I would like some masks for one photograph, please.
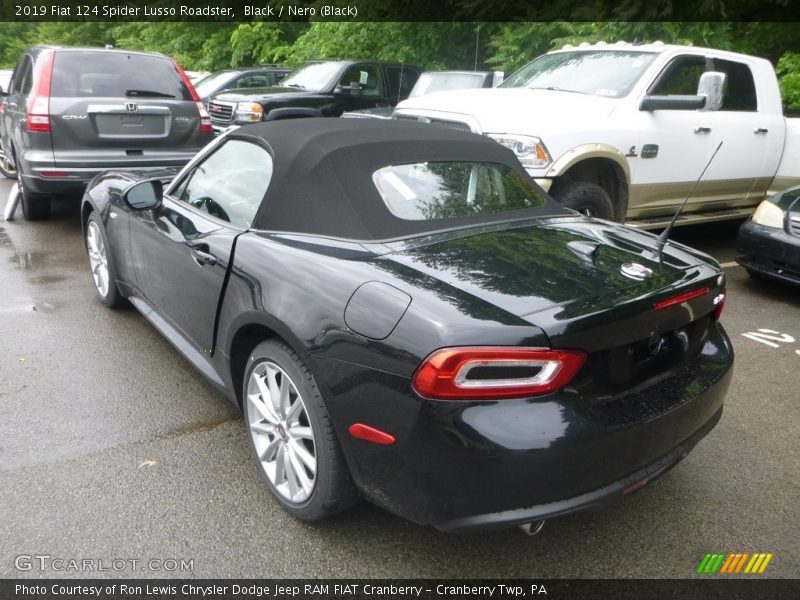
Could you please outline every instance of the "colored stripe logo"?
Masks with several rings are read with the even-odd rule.
[[[742,552],[738,553],[706,553],[696,571],[699,574],[736,574],[740,573],[749,574],[763,574],[773,557],[773,553],[751,553]]]

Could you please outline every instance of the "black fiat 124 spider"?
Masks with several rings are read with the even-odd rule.
[[[147,179],[134,172],[107,172],[94,179],[83,200],[82,218],[93,279],[101,301],[112,308],[127,299],[211,382],[241,408],[257,465],[278,501],[294,516],[311,521],[342,511],[363,497],[407,519],[446,530],[476,530],[530,524],[609,501],[635,491],[682,459],[719,421],[733,361],[732,347],[719,321],[725,297],[725,277],[713,258],[673,242],[659,251],[654,235],[567,211],[536,186],[510,150],[485,137],[424,124],[330,119],[309,119],[256,124],[225,133],[168,181]]]

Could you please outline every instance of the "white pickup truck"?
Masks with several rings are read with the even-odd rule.
[[[769,61],[741,54],[687,46],[665,45],[659,42],[643,45],[601,43],[566,47],[539,57],[509,77],[499,88],[445,92],[406,100],[398,105],[394,118],[417,120],[482,133],[513,149],[532,177],[565,205],[595,216],[629,222],[642,227],[663,227],[686,197],[720,142],[724,143],[695,190],[679,223],[747,217],[767,194],[800,183],[800,119],[784,119],[777,78]]]

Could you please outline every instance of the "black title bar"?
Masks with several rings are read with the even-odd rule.
[[[488,22],[533,21],[800,21],[800,3],[780,3],[769,0],[750,0],[746,2],[705,2],[701,4],[666,0],[654,3],[605,0],[496,0],[491,2],[479,0],[284,0],[208,0],[154,0],[143,2],[72,0],[1,0],[0,5],[0,21],[99,21],[106,22],[129,21],[205,21],[240,22],[268,21],[272,22],[311,21],[436,21]]]
[[[393,580],[329,580],[319,579],[297,580],[174,580],[166,579],[146,580],[74,579],[52,580],[0,580],[0,598],[7,600],[35,599],[40,600],[92,599],[105,600],[201,599],[206,600],[325,600],[329,599],[368,600],[388,599],[455,600],[579,599],[584,600],[673,600],[694,599],[713,600],[760,599],[793,600],[800,597],[800,580],[773,580],[716,576],[705,576],[697,579],[679,580],[571,580],[563,579],[501,580],[445,580],[423,579]]]

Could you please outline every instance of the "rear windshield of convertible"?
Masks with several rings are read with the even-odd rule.
[[[544,196],[518,173],[503,164],[476,162],[423,162],[410,164],[388,166],[374,171],[373,180],[388,210],[398,218],[413,221],[423,221],[495,215],[510,211],[543,206],[545,202]]]

